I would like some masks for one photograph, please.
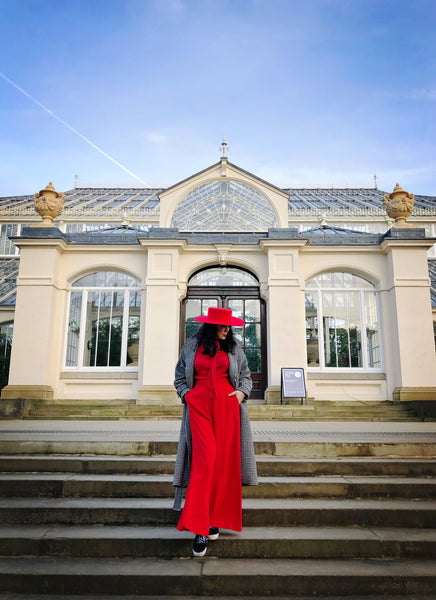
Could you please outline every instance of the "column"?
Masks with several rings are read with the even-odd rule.
[[[436,360],[433,335],[433,325],[430,292],[430,284],[427,259],[427,250],[432,246],[428,239],[407,239],[407,229],[401,239],[393,239],[385,238],[381,245],[387,257],[387,280],[380,291],[383,333],[388,390],[388,394],[393,394],[394,401],[410,400],[417,401],[436,401]]]
[[[299,250],[306,244],[306,240],[263,240],[259,243],[268,256],[267,321],[268,377],[268,386],[265,396],[268,404],[280,404],[281,394],[281,368],[286,367],[306,367],[305,345],[304,341],[305,329],[304,293],[300,288],[299,261]]]
[[[174,404],[178,402],[177,396],[173,385],[174,377],[174,372],[179,350],[179,322],[180,318],[179,283],[178,271],[179,267],[179,253],[186,243],[182,240],[158,239],[143,239],[139,241],[148,251],[145,302],[145,316],[142,333],[144,341],[143,368],[140,374],[141,384],[138,393],[138,401],[143,403],[158,404]]]
[[[32,232],[32,238],[22,238],[15,241],[21,250],[19,275],[17,281],[17,294],[9,382],[2,391],[3,409],[7,399],[53,399],[59,365],[62,357],[61,343],[65,320],[65,300],[66,294],[65,283],[59,275],[61,255],[67,245],[60,231],[54,228],[41,228],[41,236],[37,235],[40,230],[35,228]]]

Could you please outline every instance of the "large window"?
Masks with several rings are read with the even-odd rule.
[[[0,224],[0,255],[13,255],[18,254],[18,249],[9,238],[18,235],[20,227],[18,224]]]
[[[332,272],[319,275],[307,282],[305,297],[307,364],[309,368],[326,369],[339,369],[382,370],[382,362],[377,295],[373,285],[364,278],[345,272]]]
[[[139,280],[125,273],[113,271],[97,271],[83,277],[73,283],[70,297],[66,357],[65,366],[70,367],[92,369],[104,368],[119,369],[137,368],[140,317],[141,295]]]
[[[173,215],[171,226],[176,227],[183,231],[266,231],[272,227],[278,227],[278,217],[269,200],[258,191],[244,184],[234,181],[213,181],[201,185],[193,190],[180,201]]]

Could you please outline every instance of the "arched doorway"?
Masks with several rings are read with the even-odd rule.
[[[250,273],[240,268],[215,266],[195,273],[189,280],[187,294],[181,306],[181,344],[198,330],[199,324],[193,320],[195,316],[206,314],[210,306],[224,307],[232,309],[234,315],[241,318],[245,321],[245,326],[240,328],[234,328],[235,335],[239,339],[246,354],[249,367],[252,373],[253,387],[251,398],[256,399],[263,399],[267,383],[265,302],[260,297],[258,280]]]

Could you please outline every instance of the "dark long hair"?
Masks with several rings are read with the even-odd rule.
[[[237,344],[231,326],[225,340],[218,340],[217,335],[217,330],[216,332],[217,325],[208,323],[203,323],[196,335],[200,345],[203,345],[204,349],[203,354],[214,357],[218,350],[217,341],[218,341],[220,349],[226,352],[231,352]]]

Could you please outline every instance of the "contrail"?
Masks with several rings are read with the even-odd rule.
[[[50,115],[65,126],[71,131],[77,135],[96,150],[130,175],[148,187],[151,187],[140,178],[96,145],[74,128],[33,97],[27,92],[3,74],[0,71],[0,76],[19,91],[27,97]]]

